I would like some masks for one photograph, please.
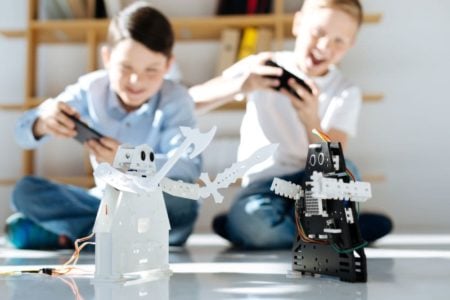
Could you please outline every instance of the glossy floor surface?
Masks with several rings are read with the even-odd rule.
[[[231,250],[224,241],[212,235],[193,235],[185,249],[171,249],[170,259],[173,275],[165,279],[130,281],[125,284],[91,283],[94,259],[93,253],[83,253],[78,266],[92,273],[57,277],[37,274],[21,274],[13,272],[61,264],[70,257],[71,252],[20,251],[1,246],[0,251],[0,300],[16,299],[102,299],[124,299],[128,300],[145,299],[297,299],[450,299],[450,235],[440,234],[405,235],[395,234],[385,238],[372,247],[366,248],[368,271],[368,283],[347,283],[331,277],[317,277],[305,276],[298,278],[287,277],[291,258],[289,251],[272,251],[248,252]]]

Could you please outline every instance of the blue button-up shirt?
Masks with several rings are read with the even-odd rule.
[[[194,105],[192,99],[185,88],[174,82],[165,79],[160,90],[138,109],[128,113],[121,105],[115,93],[111,88],[107,72],[103,69],[80,77],[76,84],[68,86],[63,93],[52,99],[45,101],[62,101],[73,107],[80,113],[81,119],[94,129],[105,135],[115,139],[122,143],[130,144],[135,146],[145,143],[151,146],[156,154],[155,160],[158,170],[184,140],[179,129],[180,126],[195,127]],[[15,134],[18,144],[27,149],[32,149],[48,140],[50,136],[45,136],[38,140],[33,135],[32,128],[45,102],[38,107],[25,112],[18,121]],[[186,181],[194,181],[198,178],[201,168],[201,157],[190,159],[185,154],[175,165],[168,174],[169,177]],[[91,155],[91,163],[96,166],[95,158]]]

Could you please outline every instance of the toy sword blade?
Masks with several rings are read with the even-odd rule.
[[[218,191],[219,188],[225,188],[236,181],[236,180],[244,175],[249,169],[255,165],[264,161],[273,155],[279,144],[271,144],[260,149],[255,152],[247,159],[233,164],[222,172],[217,175],[212,183],[207,173],[202,173],[199,178],[204,182],[205,186],[201,187],[200,192],[200,197],[206,198],[210,195],[212,195],[216,203],[220,203],[223,201],[223,197]]]
[[[201,133],[198,129],[193,129],[186,127],[180,127],[181,132],[185,139],[175,152],[162,167],[158,173],[154,175],[149,184],[150,189],[151,189],[158,185],[165,176],[170,170],[173,166],[180,158],[185,151],[192,147],[192,152],[188,155],[191,159],[199,154],[208,146],[215,134],[216,130],[216,126],[215,126],[205,133]]]

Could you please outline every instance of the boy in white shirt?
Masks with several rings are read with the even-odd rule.
[[[339,141],[345,150],[349,136],[355,135],[362,100],[360,90],[343,76],[336,66],[353,45],[363,17],[362,8],[358,0],[306,0],[300,11],[296,13],[292,30],[296,40],[294,51],[263,53],[246,58],[227,69],[222,75],[203,84],[189,89],[199,111],[207,111],[233,100],[238,95],[244,93],[247,99],[246,111],[241,128],[241,141],[238,154],[239,160],[245,159],[258,148],[271,143],[279,143],[279,148],[272,159],[247,172],[243,182],[244,188],[237,197],[228,214],[216,217],[213,223],[214,231],[237,246],[250,249],[273,248],[290,248],[296,233],[293,203],[275,195],[269,189],[273,177],[279,177],[298,183],[306,180],[303,170],[305,163],[309,144],[319,141],[311,132],[314,128],[324,132],[334,141]],[[391,221],[384,216],[371,214],[360,218],[361,229],[364,239],[372,241],[388,233],[392,227]],[[274,90],[279,84],[277,77],[281,75],[282,69],[264,64],[270,59],[296,76],[305,80],[312,93],[292,79],[288,84],[295,92],[291,93],[285,89]],[[350,162],[349,168],[357,172]]]

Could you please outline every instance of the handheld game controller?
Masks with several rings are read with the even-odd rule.
[[[271,60],[267,60],[269,61],[266,61],[265,65],[270,66],[281,68],[283,71],[281,75],[282,76],[265,76],[269,78],[278,79],[279,81],[279,85],[275,87],[273,88],[278,91],[283,88],[301,100],[302,100],[300,96],[288,85],[288,80],[293,77],[295,81],[303,87],[310,93],[312,93],[312,89],[307,85],[305,81],[299,78]]]

